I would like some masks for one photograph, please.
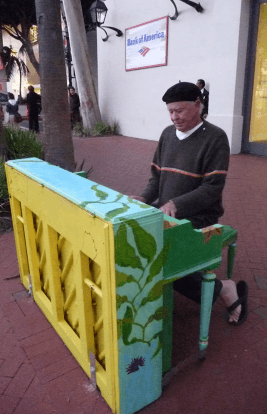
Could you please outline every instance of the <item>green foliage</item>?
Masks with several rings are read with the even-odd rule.
[[[91,133],[93,136],[106,135],[114,135],[118,134],[119,128],[118,122],[116,121],[114,121],[110,126],[109,124],[102,121],[100,121],[96,123],[91,132]]]
[[[5,133],[5,138],[7,143],[8,151],[8,159],[15,159],[32,157],[36,157],[42,159],[43,155],[43,144],[36,139],[36,133],[29,131],[22,130],[19,128],[10,126],[4,127]]]
[[[43,152],[43,146],[41,142],[36,140],[36,135],[34,132],[26,131],[20,129],[16,127],[6,126],[4,129],[5,137],[7,145],[7,159],[15,159],[33,157],[42,158]],[[4,200],[8,199],[8,194],[6,177],[5,173],[4,160],[0,158],[0,199]]]
[[[76,135],[81,136],[85,136],[87,137],[92,136],[117,135],[119,132],[119,125],[117,121],[114,121],[110,126],[109,124],[99,120],[91,130],[84,128],[83,127],[81,123],[76,123],[73,128],[75,136]]]
[[[77,134],[82,136],[83,134],[83,128],[81,123],[76,123],[74,126],[74,132]]]
[[[4,160],[2,159],[0,159],[0,199],[4,200],[8,199],[9,195],[8,196],[7,182],[6,177],[4,164]]]

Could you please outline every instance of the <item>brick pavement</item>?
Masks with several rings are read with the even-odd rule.
[[[175,298],[173,353],[173,362],[180,367],[176,375],[164,390],[160,399],[141,410],[139,414],[195,414],[200,411],[205,414],[267,414],[267,248],[267,202],[266,191],[267,159],[248,155],[233,155],[224,196],[226,212],[221,222],[235,227],[239,231],[238,244],[233,277],[235,281],[242,279],[249,283],[249,314],[247,322],[238,328],[227,324],[225,311],[220,303],[216,303],[213,310],[207,359],[202,363],[190,362],[197,349],[199,314],[198,306],[177,294]],[[0,236],[0,414],[60,414],[110,414],[111,411],[101,396],[90,386],[90,381],[19,281],[13,232]],[[145,185],[149,176],[149,166],[156,142],[118,136],[86,139],[74,137],[75,155],[78,163],[85,159],[85,170],[94,167],[90,179],[127,194],[138,194]],[[220,278],[225,276],[225,258],[217,274]]]

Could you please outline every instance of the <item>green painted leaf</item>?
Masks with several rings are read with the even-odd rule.
[[[122,320],[118,319],[117,322],[117,339],[119,340],[122,334]]]
[[[130,335],[132,331],[133,316],[133,312],[131,307],[127,306],[127,308],[124,317],[122,321],[122,337],[124,345],[129,345],[129,341],[128,340]]]
[[[147,296],[148,297],[143,298],[143,299],[140,306],[145,306],[148,302],[152,302],[157,300],[163,293],[163,288],[164,284],[169,283],[164,280],[161,280],[155,284],[149,292]]]
[[[117,294],[116,297],[116,305],[117,311],[121,306],[122,304],[128,301],[128,299],[126,295],[122,296]]]
[[[149,274],[146,281],[146,284],[152,281],[154,277],[158,275],[165,264],[167,263],[169,251],[170,251],[170,242],[168,241],[163,247],[162,251],[159,254],[152,264],[150,268]]]
[[[117,271],[116,272],[116,286],[119,287],[124,285],[124,284],[133,282],[137,283],[133,276],[125,275],[127,274]]]
[[[137,221],[132,219],[133,220],[127,220],[127,224],[131,227],[133,232],[136,245],[137,248],[140,255],[144,258],[148,260],[149,264],[153,259],[156,253],[156,247],[157,249],[155,238],[149,233],[144,229],[141,227]]]
[[[144,340],[136,338],[135,336],[129,343],[129,345],[139,342],[142,343],[146,343]]]
[[[116,198],[114,202],[118,202],[124,195],[123,194],[119,194]]]
[[[121,224],[115,237],[115,263],[120,266],[124,267],[128,267],[137,268],[143,270],[143,268],[140,259],[135,253],[135,249],[128,243],[127,238],[127,231],[126,226],[125,224]]]
[[[99,200],[103,200],[102,201],[106,199],[108,197],[108,193],[102,191],[97,188],[97,185],[94,185],[90,188],[94,191],[95,191],[97,197],[101,199]]]
[[[152,357],[152,359],[159,353],[163,346],[162,331],[154,335],[153,339],[156,339],[158,336],[158,344],[157,348]]]
[[[152,207],[151,206],[144,203],[139,202],[138,200],[134,200],[129,197],[127,197],[128,202],[131,203],[138,205],[139,207],[144,209],[148,208]]]
[[[80,207],[84,208],[91,202],[89,201],[85,201],[80,204],[79,205]]]
[[[123,204],[123,207],[117,208],[112,210],[108,212],[105,216],[106,219],[110,219],[116,216],[125,212],[129,209],[129,208],[130,207],[125,204]]]
[[[170,312],[170,309],[167,307],[162,306],[160,307],[156,310],[156,311],[153,316],[155,320],[159,321],[160,320],[165,319],[169,316]]]
[[[128,275],[127,275],[124,273],[123,273],[116,271],[116,286],[118,287],[122,286],[127,283],[127,281]]]
[[[146,323],[147,326],[149,323],[153,322],[154,319],[154,315],[150,315]]]

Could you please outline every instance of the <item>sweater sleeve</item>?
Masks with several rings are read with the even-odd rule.
[[[177,208],[177,212],[176,217],[178,218],[188,216],[193,216],[202,212],[209,210],[210,206],[216,202],[221,200],[223,189],[225,185],[227,172],[229,165],[229,157],[230,153],[228,139],[225,133],[223,131],[219,137],[214,141],[205,154],[205,158],[203,161],[203,177],[201,185],[192,191],[172,199]]]

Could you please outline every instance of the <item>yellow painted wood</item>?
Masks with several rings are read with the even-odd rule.
[[[57,234],[53,228],[43,223],[44,233],[44,238],[46,238],[46,245],[47,267],[48,277],[47,275],[47,280],[50,280],[51,286],[51,295],[52,313],[54,318],[58,321],[64,321],[63,300],[60,282],[60,272],[57,253]]]
[[[114,413],[119,412],[119,392],[116,301],[113,231],[112,224],[92,215],[73,203],[7,165],[7,172],[9,191],[11,195],[13,219],[16,223],[14,227],[17,248],[20,264],[20,271],[24,285],[28,288],[28,273],[31,275],[34,299],[45,315],[89,377],[91,376],[89,352],[95,354],[96,368],[96,380],[102,394]]]
[[[255,66],[254,81],[252,103],[249,142],[267,142],[267,2],[260,4],[260,12],[258,30]]]
[[[11,210],[13,225],[15,241],[17,253],[19,267],[21,280],[22,284],[29,290],[29,266],[27,252],[26,247],[26,243],[24,231],[24,223],[17,217],[21,217],[22,214],[21,209],[21,203],[14,197],[10,197],[10,202]]]

